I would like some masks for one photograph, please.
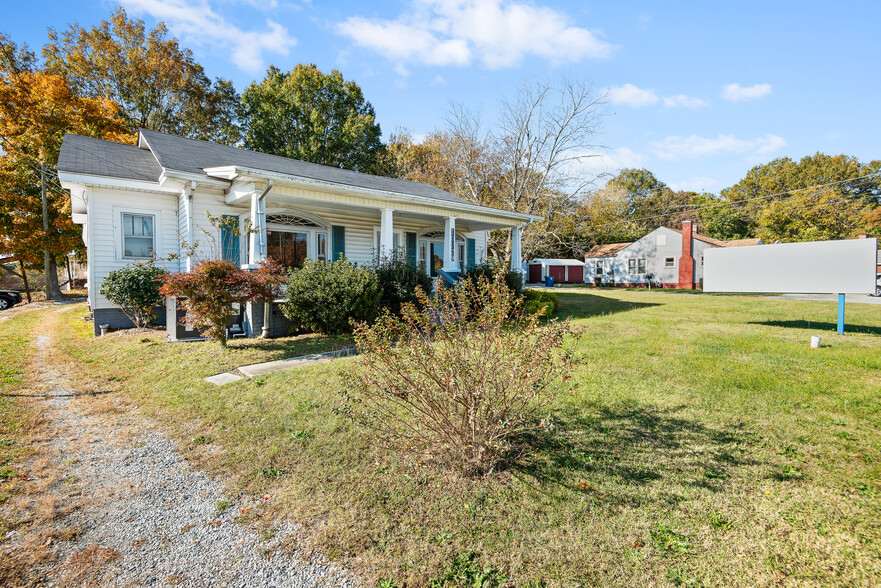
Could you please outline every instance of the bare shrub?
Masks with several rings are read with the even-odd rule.
[[[570,367],[569,352],[563,349],[564,340],[571,331],[569,322],[543,321],[544,308],[533,315],[520,312],[522,301],[505,286],[503,275],[491,281],[464,282],[454,289],[439,288],[433,299],[420,290],[418,304],[404,303],[400,317],[385,313],[374,324],[360,323],[354,328],[361,369],[350,374],[352,413],[394,446],[437,458],[469,475],[488,474],[511,452],[510,439],[535,427],[535,413],[548,405],[561,391]]]

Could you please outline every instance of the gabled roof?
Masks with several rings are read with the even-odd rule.
[[[589,258],[596,257],[607,257],[616,255],[620,251],[634,242],[623,242],[625,243],[604,244],[595,246],[587,252],[585,257]]]
[[[693,238],[716,247],[727,247],[750,246],[762,244],[762,240],[758,238],[742,239],[726,241],[719,240],[703,235],[697,233],[693,233]],[[636,242],[631,242],[597,245],[587,252],[585,258],[602,257],[609,257],[614,256],[627,247]],[[673,229],[668,227],[658,227],[643,237],[653,233],[662,228],[672,231],[681,235],[682,231],[677,229]]]
[[[139,133],[139,145],[150,150],[164,169],[207,176],[205,169],[228,166],[235,166],[323,181],[359,188],[364,188],[433,199],[458,204],[470,204],[465,200],[430,184],[367,174],[359,172],[305,162],[279,156],[142,129]]]
[[[430,184],[373,175],[300,161],[238,148],[143,129],[139,131],[138,147],[130,145],[70,134],[65,135],[58,161],[58,171],[94,176],[158,182],[163,172],[182,172],[210,178],[205,169],[232,166],[320,181],[351,187],[430,199],[451,204],[474,205],[457,196]]]
[[[763,244],[762,240],[759,238],[747,238],[745,239],[741,239],[726,241],[725,244],[726,247],[752,246]]]
[[[149,150],[129,145],[79,135],[65,134],[57,165],[59,171],[106,177],[158,182],[163,170],[154,156]]]
[[[584,265],[584,261],[573,259],[551,258],[538,258],[528,262],[531,264],[557,265],[572,266]]]

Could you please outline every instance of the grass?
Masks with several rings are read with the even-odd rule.
[[[214,344],[168,344],[155,335],[128,332],[94,340],[78,318],[83,309],[69,309],[61,339],[65,352],[81,367],[83,382],[132,397],[147,415],[165,422],[187,456],[245,493],[271,496],[272,511],[304,523],[297,543],[356,569],[385,586],[470,585],[477,572],[521,586],[665,586],[872,585],[881,574],[881,433],[881,317],[876,306],[849,304],[847,317],[853,333],[842,337],[830,330],[835,303],[680,294],[663,291],[570,289],[559,292],[560,312],[585,329],[577,348],[574,391],[552,407],[544,433],[520,440],[532,450],[503,473],[474,481],[388,453],[340,414],[342,377],[351,360],[341,360],[214,388],[200,378],[239,365],[336,345],[316,337],[272,342],[233,342],[226,352]],[[808,348],[811,334],[822,334],[824,345],[819,351]],[[471,579],[455,579],[472,569]]]
[[[38,445],[44,424],[41,408],[30,395],[31,391],[27,388],[31,337],[40,317],[38,313],[28,312],[0,323],[0,413],[0,585],[19,585],[29,573],[34,564],[45,557],[44,549],[11,549],[7,546],[10,531],[25,531],[31,526],[52,518],[52,514],[38,505],[41,495],[40,482],[34,482],[35,469],[32,462],[41,455]],[[44,477],[45,472],[37,468],[36,476]]]

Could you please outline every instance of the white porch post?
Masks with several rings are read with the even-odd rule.
[[[511,264],[510,266],[512,271],[522,272],[521,234],[521,226],[516,226],[512,228]]]
[[[381,213],[380,238],[380,245],[378,255],[380,260],[384,257],[391,256],[394,246],[393,215],[393,209],[389,208],[382,208]]]
[[[444,260],[443,271],[448,272],[457,272],[461,271],[458,261],[458,249],[456,245],[456,217],[447,217],[445,221]]]
[[[248,263],[251,265],[256,265],[266,257],[266,234],[265,211],[265,201],[260,198],[260,194],[255,191],[251,197],[251,227],[252,231],[249,235],[249,250]]]

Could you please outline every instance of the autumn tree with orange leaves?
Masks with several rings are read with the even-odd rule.
[[[133,135],[127,130],[118,105],[107,99],[84,98],[76,95],[63,77],[38,69],[35,55],[24,46],[19,47],[4,36],[0,35],[0,191],[0,251],[11,253],[32,268],[42,264],[46,275],[46,298],[57,299],[61,297],[57,276],[57,261],[69,252],[84,249],[80,230],[71,220],[69,198],[58,182],[54,168],[64,134],[69,132],[123,142],[133,142]],[[49,231],[44,231],[41,197],[41,164],[47,167],[46,181]]]

